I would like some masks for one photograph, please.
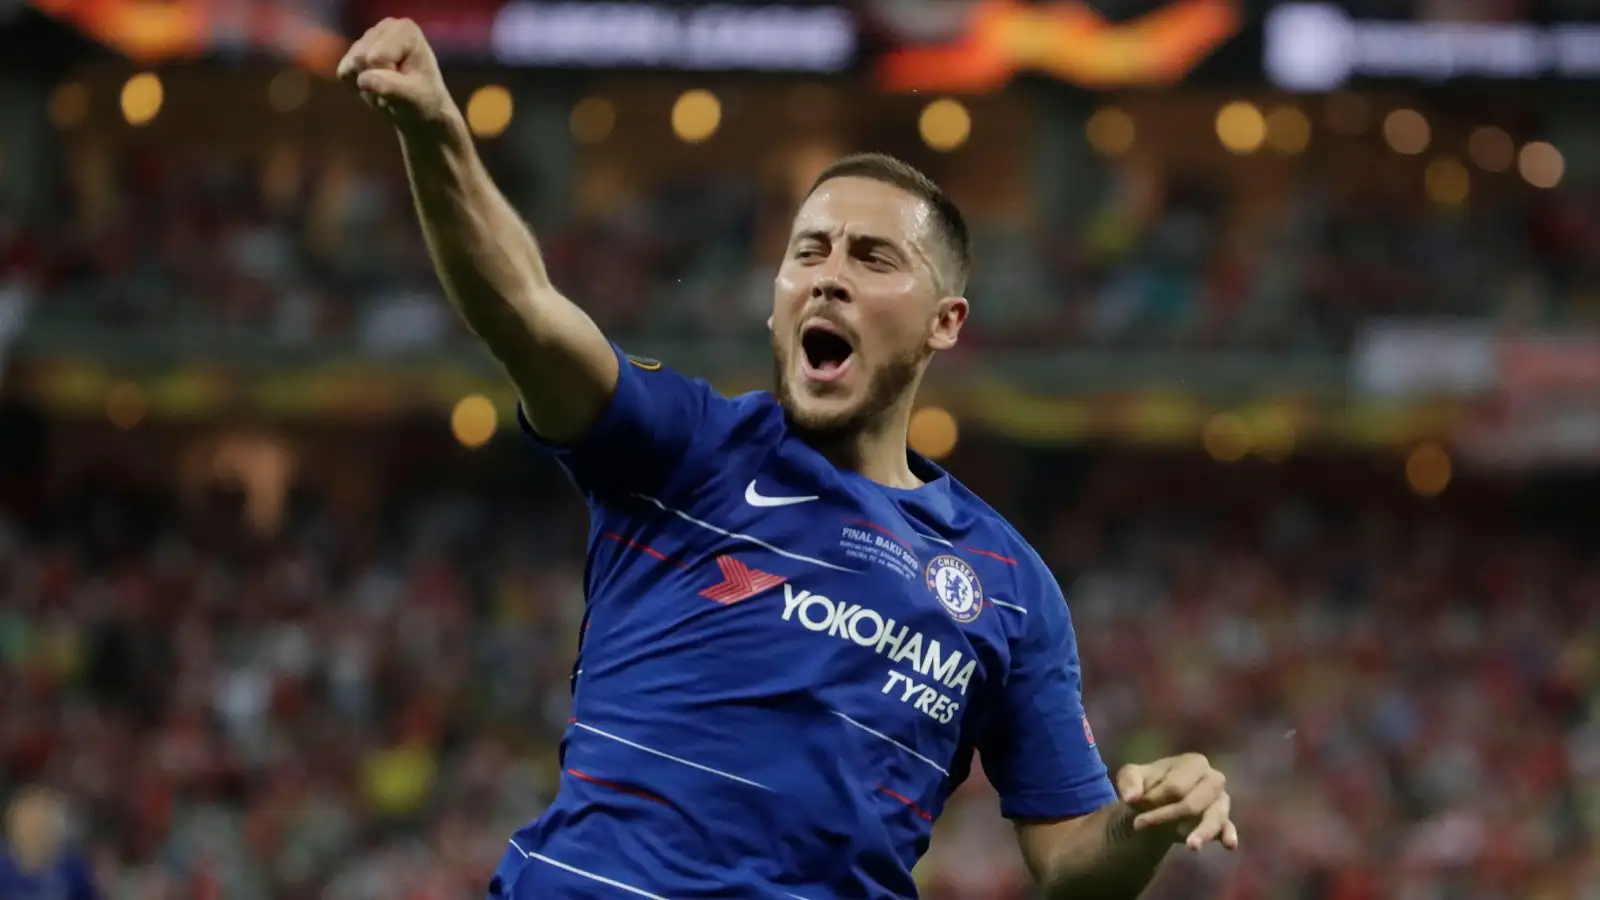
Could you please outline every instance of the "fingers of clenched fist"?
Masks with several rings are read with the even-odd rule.
[[[1137,813],[1133,825],[1136,832],[1163,828],[1172,835],[1174,842],[1181,841],[1194,851],[1211,841],[1218,841],[1231,850],[1238,846],[1238,832],[1231,820],[1231,799],[1226,791],[1226,777],[1199,754],[1186,754],[1143,765],[1126,766],[1118,772],[1117,787],[1122,800]]]
[[[401,120],[437,120],[449,109],[450,99],[441,77],[432,51],[419,27],[409,19],[385,19],[373,26],[351,46],[338,66],[337,74],[341,80],[357,89],[368,102]]]

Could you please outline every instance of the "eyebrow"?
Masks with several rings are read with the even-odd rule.
[[[875,235],[858,233],[846,235],[846,239],[851,245],[873,248],[887,248],[904,257],[921,255],[914,246],[908,252],[891,239]],[[791,241],[791,245],[810,240],[831,244],[833,237],[828,231],[818,228],[812,228],[797,232]]]
[[[903,247],[891,240],[880,236],[863,234],[846,235],[848,240],[871,247],[884,247],[890,249],[908,263],[920,262],[928,271],[934,280],[936,288],[941,292],[947,291],[946,275],[930,255],[915,241],[908,242],[907,246]],[[825,243],[832,243],[833,237],[827,230],[819,228],[807,228],[793,234],[789,247],[793,247],[804,241],[813,240]]]

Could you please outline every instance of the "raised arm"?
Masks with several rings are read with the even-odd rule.
[[[618,385],[619,359],[594,320],[553,286],[532,233],[491,180],[477,154],[461,112],[447,91],[434,54],[417,24],[407,19],[386,19],[370,28],[349,50],[339,67],[339,77],[359,90],[365,100],[391,117],[399,133],[418,214],[433,262],[444,289],[466,324],[480,337],[514,382],[530,425],[546,440],[561,443],[579,441],[596,421]]]

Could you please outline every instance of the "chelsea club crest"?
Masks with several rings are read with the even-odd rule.
[[[974,621],[982,611],[984,601],[980,582],[971,566],[961,559],[951,555],[941,555],[931,560],[925,570],[925,579],[927,586],[956,621],[965,624]]]

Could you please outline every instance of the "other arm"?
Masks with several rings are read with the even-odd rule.
[[[1079,819],[1018,823],[1018,839],[1027,865],[1051,898],[1102,898],[1106,900],[1131,900],[1139,895],[1154,877],[1169,848],[1178,842],[1195,852],[1214,839],[1230,850],[1238,849],[1238,833],[1230,818],[1232,800],[1225,789],[1227,779],[1200,754],[1188,753],[1143,765],[1124,765],[1117,775],[1117,789],[1121,799]]]
[[[1067,604],[1052,574],[1029,552],[1018,582],[1037,599],[1029,606],[1022,633],[1014,643],[1010,675],[1000,712],[980,748],[986,769],[1001,796],[1002,812],[1016,823],[1019,846],[1027,866],[1048,897],[1081,900],[1133,900],[1151,883],[1173,842],[1186,842],[1193,850],[1220,834],[1229,848],[1235,845],[1222,779],[1203,756],[1193,754],[1122,769],[1113,788],[1084,713],[1080,661]]]
[[[464,321],[496,357],[518,390],[526,417],[541,437],[559,443],[579,441],[599,417],[616,388],[619,370],[618,356],[593,320],[553,286],[533,235],[495,185],[476,152],[462,114],[447,92],[432,51],[418,27],[410,20],[385,20],[372,27],[349,51],[339,69],[340,77],[355,84],[368,100],[392,116],[400,136],[414,199],[431,257],[443,287]]]
[[[1016,827],[1019,846],[1030,873],[1051,900],[1132,900],[1140,895],[1153,879],[1172,844],[1167,836],[1133,830],[1133,821],[1138,812],[1118,801],[1085,816],[1055,821],[1018,821]]]

